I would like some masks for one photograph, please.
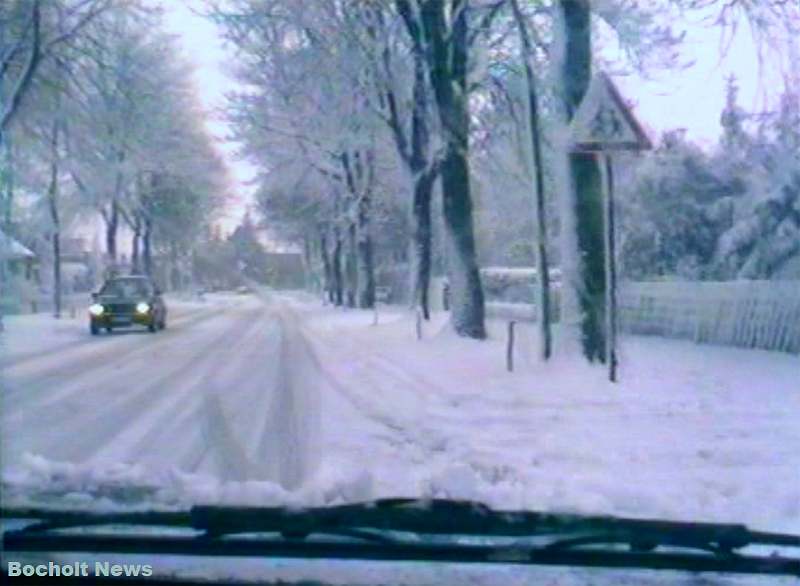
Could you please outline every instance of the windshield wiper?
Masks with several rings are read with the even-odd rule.
[[[8,551],[178,554],[183,555],[269,557],[551,565],[787,575],[800,576],[800,536],[752,531],[740,524],[697,523],[549,513],[495,511],[479,503],[443,500],[388,499],[356,504],[308,509],[196,506],[187,511],[102,513],[23,509],[0,510],[1,518],[32,520],[25,528],[4,531],[2,549]],[[185,529],[166,533],[131,531],[145,526]]]

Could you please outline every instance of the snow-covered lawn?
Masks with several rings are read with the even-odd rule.
[[[359,426],[357,418],[342,415],[337,427],[334,409],[323,410],[335,436],[326,447],[350,458],[350,470],[360,470],[363,496],[414,495],[477,499],[501,508],[533,508],[643,516],[747,522],[759,528],[800,530],[800,357],[644,337],[622,338],[620,384],[608,383],[603,367],[589,367],[573,356],[558,356],[550,365],[537,362],[534,327],[518,328],[517,371],[505,371],[504,323],[492,322],[490,341],[480,342],[460,339],[449,331],[443,316],[437,316],[421,342],[415,339],[414,317],[399,315],[386,325],[366,326],[368,315],[353,313],[351,318],[312,316],[309,326],[321,364],[338,393],[328,393],[329,399],[341,397],[373,427]]]

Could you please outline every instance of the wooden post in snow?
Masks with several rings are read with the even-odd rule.
[[[606,254],[605,259],[606,303],[605,319],[606,323],[606,361],[611,382],[617,382],[617,353],[616,344],[617,322],[617,308],[616,259],[615,230],[614,186],[612,157],[608,154],[604,154],[605,196],[604,209],[605,241]]]
[[[515,333],[515,321],[510,321],[508,324],[508,329],[506,353],[506,366],[508,372],[513,372],[514,368],[514,355]]]

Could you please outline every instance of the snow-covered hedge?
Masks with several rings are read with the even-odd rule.
[[[486,317],[491,318],[518,321],[533,321],[537,319],[537,311],[535,305],[528,303],[494,302],[486,302]]]
[[[486,298],[491,302],[506,303],[529,303],[536,298],[536,286],[538,279],[538,271],[532,267],[494,267],[483,267],[480,272]],[[556,268],[550,270],[551,282],[557,288],[561,275],[560,270]]]
[[[702,343],[711,343],[800,353],[800,281],[727,281],[723,282],[649,282],[625,283],[620,287],[619,302],[621,328],[624,332],[690,339]]]

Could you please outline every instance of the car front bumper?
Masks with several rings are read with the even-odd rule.
[[[123,314],[106,312],[99,316],[90,315],[91,324],[99,328],[118,327],[129,327],[134,325],[151,326],[155,324],[155,316],[152,311],[147,313],[143,313]]]

